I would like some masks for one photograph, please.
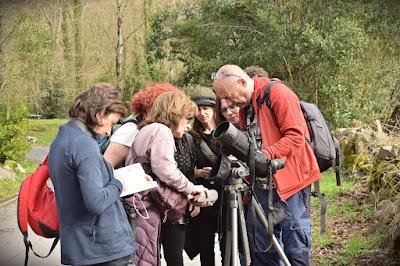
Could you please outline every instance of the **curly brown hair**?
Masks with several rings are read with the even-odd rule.
[[[166,92],[183,92],[175,86],[167,83],[163,84],[153,83],[147,85],[140,91],[133,95],[131,102],[131,109],[135,114],[143,116],[147,114],[152,106],[156,98],[160,95]]]
[[[263,68],[259,66],[253,65],[254,66],[245,67],[247,68],[243,69],[250,78],[257,77],[263,77],[268,78],[269,76],[269,74]]]
[[[156,122],[161,123],[167,126],[172,129],[178,127],[181,117],[192,117],[197,115],[197,107],[195,103],[191,101],[189,97],[180,91],[178,92],[166,92],[158,96],[155,100],[151,108],[145,117],[145,119],[140,127]]]
[[[77,118],[87,125],[91,129],[97,126],[101,126],[100,122],[96,119],[96,114],[100,113],[106,115],[113,113],[117,113],[124,117],[127,111],[123,104],[120,92],[118,88],[109,83],[98,83],[93,85],[89,88],[76,97],[74,101],[69,110],[69,116],[72,118]]]

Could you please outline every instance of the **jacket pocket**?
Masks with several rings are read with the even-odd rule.
[[[121,238],[123,234],[123,229],[121,226],[121,221],[122,217],[119,217],[116,208],[116,204],[113,204],[97,217],[96,222],[92,229],[92,237],[93,241],[100,243],[104,243],[113,242]]]
[[[311,222],[309,218],[303,219],[301,218],[297,220],[290,220],[288,224],[288,228],[283,228],[282,235],[282,239],[284,243],[286,252],[294,254],[305,252],[308,252],[311,248]]]
[[[300,154],[296,153],[294,154],[294,158],[295,166],[294,164],[296,175],[296,176],[300,182],[307,178],[308,171],[307,170],[304,160],[304,156],[300,156]]]

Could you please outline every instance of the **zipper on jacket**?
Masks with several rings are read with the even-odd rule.
[[[92,235],[93,241],[96,241],[96,228],[99,221],[100,215],[99,215],[95,217],[97,218],[96,219],[94,224],[92,228]]]

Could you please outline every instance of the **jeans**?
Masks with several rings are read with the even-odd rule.
[[[279,240],[288,259],[293,266],[302,265],[306,266],[310,265],[311,235],[310,200],[311,189],[310,185],[289,198],[284,206],[289,213],[288,217],[275,226],[274,231],[276,238]],[[251,265],[255,266],[260,265],[281,265],[279,257],[273,246],[266,252],[259,251],[267,248],[267,235],[260,222],[257,221],[256,231],[255,235],[257,246],[254,243],[254,229],[252,229],[252,223],[246,222],[248,232],[251,257]],[[267,192],[263,190],[256,189],[255,192],[259,201],[263,208],[265,213],[268,209]],[[280,200],[275,191],[274,196],[274,200]]]

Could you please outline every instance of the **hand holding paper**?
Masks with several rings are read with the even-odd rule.
[[[157,186],[157,182],[151,179],[149,180],[142,167],[139,163],[136,163],[131,165],[114,170],[114,177],[122,183],[123,187],[120,197],[122,197],[147,190],[151,189]]]

